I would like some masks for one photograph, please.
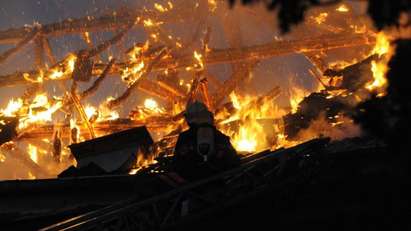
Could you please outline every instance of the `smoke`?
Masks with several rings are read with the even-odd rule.
[[[334,140],[341,140],[347,138],[357,137],[362,135],[361,127],[353,122],[352,118],[342,115],[334,119],[335,121],[330,123],[330,120],[326,117],[325,113],[321,113],[319,117],[311,122],[309,127],[300,131],[296,136],[296,139],[302,142],[321,137],[328,137]]]

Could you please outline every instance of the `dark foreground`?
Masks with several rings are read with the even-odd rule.
[[[409,205],[410,190],[406,187],[410,184],[407,174],[407,160],[393,154],[394,150],[369,139],[352,139],[324,145],[323,141],[310,144],[310,148],[293,149],[287,158],[286,165],[282,165],[284,158],[264,158],[269,160],[246,160],[244,165],[255,166],[248,172],[254,176],[232,184],[236,187],[223,188],[215,184],[192,191],[218,202],[211,206],[197,204],[197,210],[194,216],[187,216],[182,220],[179,205],[175,208],[162,227],[166,230],[246,230],[287,229],[310,229],[345,230],[361,229],[366,230],[410,230],[411,226],[408,221],[411,216]],[[14,190],[28,191],[17,196],[4,194],[7,188],[3,187],[2,198],[7,197],[11,207],[14,202],[22,209],[7,213],[2,212],[2,230],[37,230],[67,220],[62,226],[53,227],[49,230],[59,230],[70,226],[74,230],[104,230],[113,218],[148,211],[146,207],[134,205],[136,201],[144,201],[151,197],[153,192],[141,192],[147,185],[156,183],[144,182],[145,187],[136,186],[136,182],[140,182],[145,179],[136,177],[122,177],[81,180],[50,181],[45,189],[40,190],[41,186],[23,188],[21,185]],[[147,230],[159,229],[159,224],[141,229],[129,225],[136,223],[129,220],[126,226],[119,226],[125,222],[115,223],[119,230]],[[70,206],[64,205],[68,208],[59,210],[55,208],[61,200],[70,201]],[[67,222],[68,218],[83,214],[90,211],[96,211],[71,221]],[[141,197],[131,202],[120,202],[137,194]],[[36,198],[42,198],[43,204],[34,206]],[[156,187],[157,192],[170,190],[163,187]],[[275,165],[282,166],[274,172],[269,170]],[[262,176],[273,175],[269,178],[258,178],[260,171]],[[165,204],[159,200],[160,213]],[[134,217],[134,221],[142,221],[143,217]],[[33,195],[27,194],[34,189],[37,193]],[[12,192],[9,181],[8,192]],[[31,209],[31,215],[27,215],[27,210]],[[148,223],[154,219],[147,217]],[[46,191],[52,187],[54,192]],[[319,143],[323,146],[318,150]],[[130,205],[130,210],[124,208]],[[86,224],[78,227],[79,223]]]

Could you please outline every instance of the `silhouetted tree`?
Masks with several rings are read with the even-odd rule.
[[[291,26],[299,23],[303,21],[306,10],[311,7],[335,4],[341,2],[341,0],[240,0],[244,4],[249,4],[261,2],[266,3],[268,9],[271,10],[278,9],[278,18],[280,23],[280,27],[283,32],[288,32]],[[411,10],[411,0],[369,0],[368,13],[373,20],[376,27],[380,29],[385,26],[398,25],[399,17],[402,12],[407,12]],[[238,0],[228,0],[233,6]]]

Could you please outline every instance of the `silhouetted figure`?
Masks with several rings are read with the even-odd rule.
[[[240,161],[236,152],[230,142],[230,138],[216,129],[213,122],[214,120],[213,115],[204,104],[196,101],[188,106],[185,114],[185,118],[190,128],[180,134],[175,148],[175,152],[173,161],[176,173],[189,180],[210,176],[215,173],[229,169],[239,165]]]

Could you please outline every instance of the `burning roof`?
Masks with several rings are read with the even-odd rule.
[[[226,17],[227,6],[220,1],[200,1],[182,5],[177,1],[160,1],[136,8],[128,7],[121,10],[107,12],[101,15],[66,19],[57,23],[32,25],[0,31],[0,44],[13,44],[12,48],[6,49],[0,56],[0,66],[27,49],[34,54],[33,70],[4,73],[0,77],[0,86],[12,89],[26,88],[17,96],[9,95],[0,112],[1,135],[0,163],[8,166],[10,172],[17,160],[24,160],[22,171],[5,174],[4,178],[25,178],[52,177],[69,165],[75,162],[66,146],[145,124],[157,142],[153,155],[172,149],[178,132],[186,127],[182,116],[186,103],[195,100],[203,101],[216,116],[216,126],[229,136],[238,151],[247,153],[289,146],[319,136],[321,132],[306,125],[298,127],[297,131],[304,130],[304,135],[292,140],[286,132],[285,115],[289,114],[298,115],[298,119],[317,112],[308,122],[320,121],[320,115],[327,130],[337,130],[342,126],[355,126],[346,113],[326,114],[320,112],[320,108],[302,107],[301,102],[312,93],[322,91],[325,100],[333,99],[351,105],[364,100],[371,94],[385,95],[387,64],[392,53],[389,33],[377,33],[354,12],[351,5],[343,4],[313,11],[304,24],[289,36],[269,35],[269,39],[250,39],[249,37],[263,38],[262,32],[255,32],[255,25],[241,27],[235,22],[241,14],[250,17],[249,24],[260,21],[264,14],[260,9],[245,10],[241,8]],[[278,56],[298,55],[300,59],[291,64],[297,66],[302,62],[309,62],[303,72],[309,84],[296,83],[296,77],[285,78],[276,73],[256,75]],[[343,74],[325,76],[326,70],[331,69],[336,73],[344,73],[347,67],[374,55],[379,58],[371,60],[370,67],[362,65],[373,77],[353,90],[345,87],[349,77]],[[57,38],[68,37],[73,34],[81,37],[84,45],[63,55],[57,55],[51,41]],[[17,120],[15,135],[11,136],[9,132],[13,127],[9,118]],[[96,38],[108,31],[110,38]],[[261,87],[252,91],[254,81]],[[278,84],[271,84],[275,78]],[[354,54],[349,59],[347,53]]]

